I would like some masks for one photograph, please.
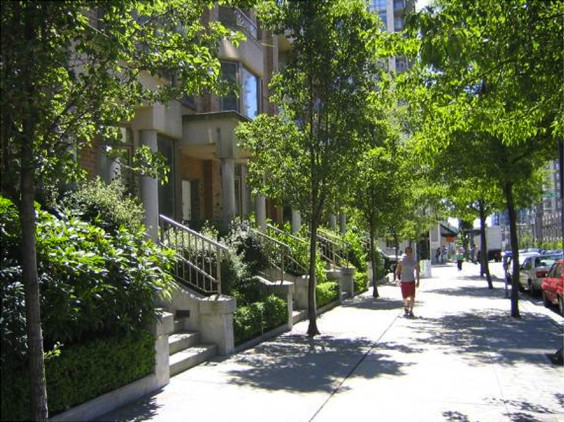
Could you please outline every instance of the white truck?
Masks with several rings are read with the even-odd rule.
[[[497,262],[501,262],[502,256],[501,254],[502,250],[502,234],[500,226],[487,226],[486,229],[486,238],[488,253],[487,257],[488,261],[493,259]],[[481,249],[481,238],[479,232],[477,236],[476,234],[473,239],[475,245],[477,249]]]

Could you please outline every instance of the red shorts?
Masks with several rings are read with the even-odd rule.
[[[401,288],[402,296],[404,299],[410,297],[415,297],[416,288],[416,284],[414,280],[413,282],[401,282],[400,284]]]

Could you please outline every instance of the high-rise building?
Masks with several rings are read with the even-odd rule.
[[[377,14],[383,24],[383,29],[390,32],[399,32],[404,29],[406,16],[410,13],[415,11],[415,0],[370,0],[369,4],[369,8],[372,12]],[[400,73],[408,69],[409,63],[406,57],[402,56],[389,58],[389,70],[395,72]]]

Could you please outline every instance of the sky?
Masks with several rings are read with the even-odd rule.
[[[431,0],[416,0],[416,10],[418,11],[422,9],[423,7],[427,6],[430,1]]]

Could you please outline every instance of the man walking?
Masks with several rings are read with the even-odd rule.
[[[408,246],[405,250],[406,255],[398,264],[396,268],[396,276],[400,281],[399,283],[401,288],[404,310],[404,316],[409,317],[414,317],[413,310],[415,302],[415,296],[416,288],[418,288],[420,283],[420,271],[419,264],[415,257],[413,257],[413,252],[412,248]]]

